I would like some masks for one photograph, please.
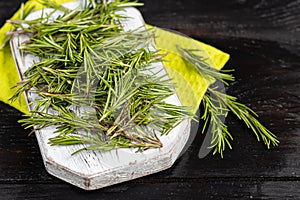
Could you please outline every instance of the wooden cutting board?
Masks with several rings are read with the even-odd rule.
[[[54,176],[81,188],[88,190],[92,190],[141,177],[164,170],[172,166],[175,161],[178,157],[188,140],[190,132],[191,122],[187,119],[182,122],[176,127],[166,136],[158,136],[163,143],[163,147],[158,149],[150,149],[138,154],[135,149],[119,149],[106,152],[92,151],[86,151],[73,155],[70,154],[83,147],[79,145],[75,146],[50,146],[47,140],[53,136],[55,127],[50,127],[36,131],[36,135],[46,170]],[[11,41],[11,48],[21,80],[23,74],[38,58],[32,55],[28,54],[23,55],[18,48],[22,42],[28,39],[28,36],[22,35],[18,36],[14,36]],[[140,12],[134,8],[128,8],[121,12],[131,17],[122,22],[126,30],[134,29],[144,26],[144,21]],[[173,95],[165,101],[169,102],[180,105],[177,95]],[[39,17],[43,11],[38,11],[29,15],[27,19],[34,19]],[[25,97],[28,103],[38,97],[28,92]],[[72,9],[79,7],[79,3],[72,2],[64,5]],[[156,70],[164,69],[163,63],[159,63],[154,65]],[[51,9],[44,9],[44,13],[51,12]],[[57,16],[62,13],[56,12],[53,16]],[[28,107],[31,111],[33,105]]]

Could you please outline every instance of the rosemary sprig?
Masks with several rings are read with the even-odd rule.
[[[143,150],[162,147],[158,134],[167,134],[184,119],[192,117],[192,114],[188,112],[188,108],[171,104],[165,102],[166,98],[174,94],[173,83],[164,76],[160,76],[152,70],[152,63],[161,61],[163,56],[152,50],[150,46],[153,41],[153,35],[145,30],[134,30],[125,32],[120,21],[123,17],[118,14],[119,10],[129,6],[141,5],[135,1],[123,0],[97,2],[92,0],[82,9],[69,10],[49,0],[39,0],[42,4],[53,9],[50,14],[46,14],[35,20],[10,20],[15,26],[30,36],[30,40],[23,43],[20,48],[23,52],[32,54],[40,58],[39,62],[34,63],[24,74],[24,79],[16,85],[17,91],[11,99],[15,100],[24,92],[35,94],[39,97],[31,102],[33,109],[27,117],[19,121],[27,128],[38,130],[48,127],[56,127],[55,136],[48,141],[52,145],[68,145],[83,144],[86,145],[74,153],[84,150],[99,150],[104,151],[116,148],[137,148]],[[53,19],[51,15],[58,10],[65,12],[57,18]]]
[[[214,68],[213,68],[205,61],[208,59],[193,52],[200,52],[200,50],[186,49],[183,48],[177,45],[177,47],[180,52],[185,60],[193,65],[199,74],[203,77],[204,77],[207,82],[210,83],[214,82],[216,80],[222,81],[224,84],[228,85],[228,81],[234,81],[235,77],[231,74],[226,74],[233,71],[231,70],[218,70]]]
[[[204,109],[201,119],[205,120],[204,121],[204,125],[202,131],[203,134],[209,124],[211,127],[212,140],[211,141],[211,148],[215,148],[213,154],[218,153],[216,152],[220,153],[221,157],[223,157],[223,150],[224,152],[226,146],[228,146],[231,150],[232,148],[230,142],[233,138],[229,132],[228,129],[227,125],[223,122],[225,117],[227,116],[229,110],[227,108],[225,104],[221,104],[218,100],[218,99],[213,98],[211,94],[205,94],[202,101]]]
[[[218,153],[223,157],[223,153],[227,145],[230,149],[232,148],[230,142],[233,138],[229,132],[227,127],[222,119],[227,116],[228,112],[231,112],[237,117],[245,123],[245,125],[253,131],[258,141],[262,140],[268,149],[272,145],[276,147],[279,143],[276,136],[272,133],[257,120],[258,115],[252,110],[244,104],[237,102],[237,98],[226,94],[222,92],[218,86],[213,87],[209,85],[209,87],[203,98],[202,102],[204,106],[204,111],[201,117],[204,121],[203,133],[209,123],[211,126],[211,133],[212,135],[211,148],[214,148],[213,154]],[[233,81],[234,77],[230,74],[226,74],[233,70],[217,70],[213,68],[207,63],[205,58],[195,53],[195,50],[188,50],[178,46],[177,47],[186,61],[196,68],[199,73],[204,77],[208,84],[210,84],[214,81],[220,81],[227,85],[228,85],[228,81]]]
[[[208,90],[210,94],[214,96],[216,99],[220,100],[220,105],[221,103],[227,106],[231,112],[246,124],[246,126],[252,130],[255,134],[259,142],[262,138],[262,140],[269,149],[271,144],[275,146],[280,142],[276,139],[276,136],[263,126],[257,119],[258,115],[251,109],[245,105],[241,103],[237,102],[237,98],[223,93],[219,91],[215,88],[209,88]]]

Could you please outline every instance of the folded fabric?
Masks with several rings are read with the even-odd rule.
[[[0,100],[10,105],[15,108],[24,113],[28,113],[28,107],[25,100],[24,96],[19,99],[21,100],[11,102],[9,100],[15,92],[15,89],[13,88],[20,80],[11,51],[9,45],[5,45],[8,41],[8,36],[7,38],[6,33],[13,30],[13,26],[9,23],[5,23],[3,27],[0,30],[0,87]],[[37,0],[29,0],[24,7],[24,12],[28,12],[33,6],[35,11],[43,8],[41,4],[39,4]],[[19,19],[22,14],[19,9],[12,17],[11,19]],[[58,3],[63,3],[73,1],[75,0],[54,0]]]
[[[213,67],[217,69],[221,69],[229,59],[229,55],[211,46],[184,36],[158,28],[156,28],[155,35],[155,42],[156,48],[166,55],[163,62],[170,77],[175,82],[175,88],[180,100],[184,106],[189,106],[194,113],[196,112],[205,92],[206,92],[208,85],[196,70],[184,60],[177,49],[176,44],[187,49],[197,49],[199,55],[206,58],[207,62]],[[10,105],[24,113],[28,113],[28,109],[26,103],[24,96],[18,101],[10,102],[9,99],[15,92],[13,88],[20,79],[19,78],[12,55],[8,44],[4,48],[0,49],[0,96],[0,100]],[[5,37],[5,33],[12,30],[13,27],[9,24],[5,24],[0,30],[0,45],[6,42],[7,37]],[[36,10],[43,8],[35,0],[29,0],[23,8],[28,10],[34,5]],[[16,19],[20,17],[20,10],[11,18]],[[70,0],[55,0],[55,2],[62,3],[72,1]],[[147,25],[147,28],[153,28],[153,26]]]
[[[208,87],[208,84],[192,65],[185,60],[184,59],[177,48],[177,44],[178,45],[183,48],[188,49],[197,50],[195,53],[204,58],[205,58],[209,65],[219,70],[225,65],[229,58],[229,54],[223,52],[211,46],[195,40],[181,34],[175,33],[158,28],[155,32],[155,42],[156,48],[160,50],[162,54],[166,54],[163,63],[167,70],[168,74],[175,84],[176,92],[181,102],[185,106],[189,106],[194,114],[198,109],[200,103]],[[147,27],[152,28],[148,24]]]

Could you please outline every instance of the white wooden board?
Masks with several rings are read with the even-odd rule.
[[[55,127],[51,127],[36,131],[36,135],[45,166],[46,170],[51,174],[63,180],[86,190],[91,190],[100,188],[140,177],[161,171],[170,167],[178,157],[181,151],[185,145],[189,137],[190,129],[190,120],[186,119],[175,128],[167,135],[158,137],[163,142],[163,147],[158,149],[150,149],[140,153],[136,153],[136,149],[122,149],[112,150],[108,152],[90,151],[85,151],[72,156],[71,154],[83,146],[49,146],[48,139],[52,137]],[[31,55],[26,55],[22,57],[21,53],[18,49],[19,44],[28,39],[27,36],[14,36],[11,42],[12,50],[21,79],[23,74],[38,58]],[[129,8],[122,11],[131,17],[126,21],[122,22],[127,30],[137,28],[144,25],[143,19],[139,11],[134,8]],[[180,105],[180,102],[175,94],[166,101]],[[28,16],[28,20],[38,18],[41,14],[40,10]],[[78,7],[79,3],[69,3],[64,5],[72,9]],[[28,103],[37,97],[29,93],[26,96]],[[160,69],[164,66],[160,63],[155,65],[156,69]],[[43,12],[48,12],[51,10],[47,9]],[[57,16],[61,13],[55,13]],[[30,111],[33,108],[29,107]]]

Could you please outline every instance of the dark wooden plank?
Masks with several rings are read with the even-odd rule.
[[[0,199],[40,199],[44,197],[51,199],[86,199],[139,199],[144,198],[151,199],[198,199],[219,198],[229,199],[238,198],[271,199],[299,199],[300,163],[300,89],[300,0],[255,0],[251,1],[239,0],[218,1],[214,0],[181,0],[175,1],[143,0],[145,6],[140,9],[148,23],[180,31],[193,38],[206,42],[231,54],[231,59],[225,68],[234,68],[237,81],[228,88],[227,93],[237,96],[239,100],[252,107],[260,116],[261,121],[272,131],[277,134],[281,142],[279,147],[266,150],[263,145],[256,142],[253,135],[231,116],[226,120],[235,139],[233,143],[233,150],[226,151],[224,160],[210,154],[202,160],[197,157],[204,136],[199,134],[185,154],[177,161],[171,169],[149,176],[93,192],[85,192],[48,175],[44,168],[37,143],[33,136],[27,137],[28,131],[24,130],[16,121],[21,118],[21,113],[0,102]],[[0,26],[17,9],[22,0],[11,0],[9,1],[0,1]]]
[[[141,9],[147,22],[164,27],[181,30],[186,30],[189,34],[194,33],[204,36],[213,37],[236,37],[256,39],[270,40],[292,44],[300,41],[299,30],[300,13],[298,12],[300,8],[300,0],[287,0],[283,1],[279,0],[254,0],[250,1],[242,0],[229,0],[225,1],[211,0],[205,0],[197,1],[193,0],[177,1],[167,0],[163,1],[155,0],[141,0],[146,4]],[[285,37],[288,32],[290,37]]]
[[[1,131],[0,132],[0,180],[29,180],[34,179],[43,180],[44,178],[49,179],[49,175],[45,172],[38,146],[36,140],[34,136],[28,137],[29,131],[25,131],[17,122],[21,117],[21,113],[12,108],[7,105],[0,103],[0,118],[2,119],[0,122]]]
[[[22,2],[26,2],[26,0],[11,0],[9,1],[1,1],[0,4],[0,14],[1,12],[0,19],[0,27],[5,21],[5,20],[9,19],[13,14],[20,6]]]
[[[249,182],[239,181],[241,182],[223,181],[206,181],[200,182],[192,180],[188,182],[177,180],[174,182],[150,184],[152,183],[141,183],[121,184],[98,190],[99,191],[87,191],[79,190],[70,185],[58,184],[18,184],[14,185],[2,184],[0,186],[0,195],[5,197],[6,200],[25,199],[53,199],[57,200],[92,199],[99,199],[103,200],[108,199],[121,200],[144,199],[168,199],[172,200],[191,199],[269,199],[300,199],[300,193],[299,189],[300,185],[300,182],[282,181],[275,182],[271,181],[266,181],[256,182],[258,181]]]

